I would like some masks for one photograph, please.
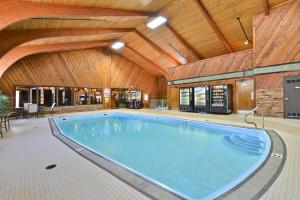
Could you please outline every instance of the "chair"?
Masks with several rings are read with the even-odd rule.
[[[0,118],[0,133],[2,138],[3,138],[2,127],[2,118]]]
[[[36,104],[29,104],[28,109],[28,114],[37,116],[38,110],[38,105]]]
[[[28,118],[28,113],[29,105],[33,103],[24,103],[23,116],[24,117]]]
[[[10,130],[10,124],[9,117],[14,113],[10,112],[9,112],[5,118],[3,118],[2,123],[4,123],[4,127],[7,133],[8,130]]]
[[[28,111],[29,107],[30,104],[32,104],[32,103],[24,103],[24,111]]]

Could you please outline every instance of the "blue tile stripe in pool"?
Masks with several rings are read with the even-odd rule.
[[[90,150],[159,185],[187,199],[213,199],[228,191],[245,179],[259,167],[267,157],[270,150],[271,141],[267,133],[262,130],[253,129],[203,122],[185,120],[168,117],[150,115],[119,113],[121,112],[101,112],[91,115],[79,115],[54,119],[61,133],[70,139]],[[222,158],[217,158],[218,154],[228,155]],[[148,159],[153,161],[147,164]],[[242,147],[246,141],[245,149]],[[240,164],[242,169],[238,169]],[[205,177],[206,174],[210,174],[209,176]],[[238,175],[235,171],[239,171]]]

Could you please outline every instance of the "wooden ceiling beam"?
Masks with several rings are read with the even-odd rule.
[[[167,75],[167,70],[166,70],[163,68],[159,66],[149,59],[137,51],[130,47],[131,46],[126,45],[125,48],[129,49],[132,52],[140,57],[144,60],[145,60],[153,66],[157,70],[162,74],[165,76]]]
[[[199,58],[197,59],[202,59],[203,57],[198,53],[196,49],[195,49],[188,43],[187,42],[182,36],[178,34],[176,30],[171,26],[168,24],[166,24],[166,27],[170,30],[177,40],[178,40],[189,50],[193,52],[193,54],[194,54]]]
[[[222,32],[221,31],[215,22],[212,18],[203,4],[201,0],[194,0],[198,8],[201,12],[213,30],[217,36],[223,44],[226,49],[229,53],[231,53],[233,52],[232,48]]]
[[[262,0],[263,2],[264,11],[266,16],[270,14],[270,9],[269,5],[268,0]]]
[[[153,48],[161,54],[166,58],[172,63],[176,66],[181,64],[177,58],[163,50],[163,49],[148,38],[143,34],[140,31],[136,30],[135,32],[138,36],[144,40]]]
[[[151,16],[153,16],[154,13],[129,10],[111,9],[106,8],[88,7],[84,7],[65,5],[48,4],[42,3],[28,2],[17,0],[1,0],[0,5],[0,30],[2,30],[8,26],[19,21],[32,18],[39,17],[52,17],[73,18],[77,17],[91,19],[95,18],[108,16],[121,17],[142,17],[146,19]]]
[[[1,78],[5,71],[17,61],[27,56],[40,53],[46,53],[64,51],[83,49],[97,48],[111,45],[112,41],[110,40],[101,40],[99,41],[87,41],[83,42],[63,43],[54,44],[32,45],[22,45],[18,46],[11,50],[0,59],[0,78]]]
[[[101,35],[119,33],[125,33],[134,31],[136,29],[128,28],[113,28],[107,29],[98,28],[94,29],[66,29],[44,30],[21,30],[23,31],[15,30],[4,30],[0,32],[0,40],[3,41],[7,41],[0,46],[0,58],[11,49],[17,46],[26,42],[43,38],[69,37],[74,36],[80,36]]]

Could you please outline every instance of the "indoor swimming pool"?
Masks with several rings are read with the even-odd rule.
[[[228,191],[237,185],[257,169],[265,160],[268,157],[271,146],[271,141],[267,133],[263,130],[254,129],[224,125],[204,122],[192,121],[168,117],[150,115],[134,114],[130,114],[118,112],[100,112],[96,114],[82,115],[54,118],[54,120],[62,134],[84,147],[162,187],[187,199],[212,199]]]

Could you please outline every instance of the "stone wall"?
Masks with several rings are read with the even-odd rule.
[[[283,88],[277,88],[273,89],[256,89],[256,106],[264,109],[265,115],[265,116],[272,117],[276,117],[283,118],[284,114],[283,112],[284,108],[283,93]],[[259,111],[257,114],[260,115]]]
[[[66,113],[77,112],[94,111],[103,109],[103,105],[101,104],[95,104],[93,105],[83,105],[69,106],[65,106],[55,107],[54,109],[54,113]]]

